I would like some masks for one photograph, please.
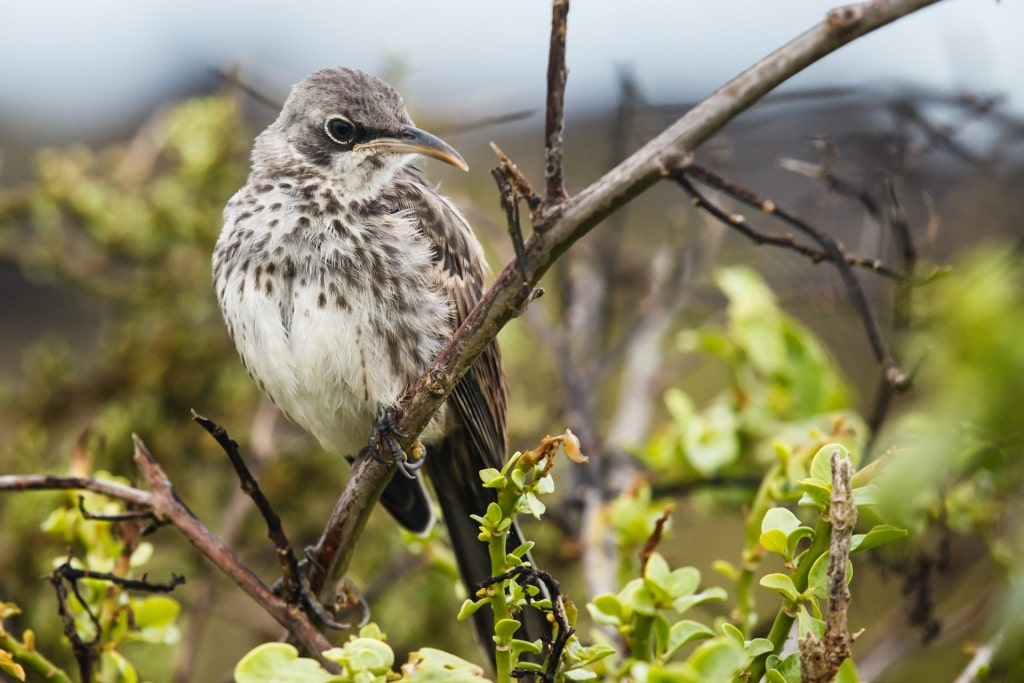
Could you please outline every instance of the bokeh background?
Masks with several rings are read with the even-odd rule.
[[[275,415],[248,383],[221,325],[209,280],[209,251],[219,229],[220,207],[244,180],[250,141],[277,113],[237,83],[280,103],[292,82],[323,66],[346,65],[374,72],[400,87],[418,124],[447,138],[471,163],[468,176],[431,164],[427,171],[466,210],[497,269],[512,255],[490,176],[493,140],[538,184],[542,176],[543,101],[550,7],[546,2],[484,3],[465,1],[418,3],[17,3],[0,10],[0,473],[64,471],[76,446],[100,468],[131,476],[129,433],[144,437],[195,510],[270,580],[275,560],[217,448],[187,417],[192,407],[223,423],[257,461],[269,494],[298,543],[312,542],[348,470],[334,454],[326,454]],[[841,239],[852,252],[887,260],[900,256],[884,226],[867,216],[861,203],[814,176],[823,165],[876,199],[882,208],[904,210],[922,263],[946,265],[981,243],[1013,244],[1024,238],[1024,40],[1024,3],[949,0],[843,48],[740,117],[699,151],[699,161],[785,206]],[[680,348],[678,331],[724,320],[725,299],[711,280],[716,265],[743,263],[755,267],[775,290],[783,307],[820,335],[850,385],[848,408],[870,419],[876,410],[878,374],[862,329],[831,268],[740,240],[694,212],[678,188],[658,187],[589,236],[545,284],[550,296],[501,335],[511,386],[511,443],[520,449],[578,422],[596,451],[621,451],[656,437],[671,418],[661,392],[680,386],[699,403],[719,393],[725,371]],[[571,9],[568,40],[567,183],[576,192],[736,73],[821,19],[821,3],[637,2],[577,2]],[[453,569],[441,543],[404,540],[381,514],[353,572],[395,647],[413,649],[427,632],[438,644],[475,657],[469,634],[449,627],[458,601],[450,586]],[[180,601],[201,608],[180,645],[147,656],[150,680],[220,680],[252,643],[277,637],[277,628],[169,532],[162,532],[154,570],[188,575]],[[857,606],[878,631],[864,637],[865,670],[880,680],[912,680],[922,660],[951,673],[967,659],[959,643],[985,633],[988,602],[936,600],[945,619],[941,637],[924,637],[939,619],[913,621],[900,568],[880,568],[865,579],[877,597]],[[38,578],[63,547],[39,530],[40,516],[62,498],[34,494],[0,498],[0,598],[23,605],[19,625],[39,630],[39,642],[58,643],[53,601]],[[709,573],[712,559],[736,554],[740,515],[708,515],[703,502],[682,499],[670,554]],[[540,561],[584,595],[572,474],[566,476],[566,503],[553,509],[554,524],[536,528]],[[655,340],[658,375],[644,388],[644,412],[623,409],[625,347],[650,300],[659,302],[665,328]],[[987,584],[1000,570],[971,562],[978,545],[960,537],[933,591]],[[890,283],[868,276],[863,279],[895,344],[901,339]],[[652,298],[652,271],[670,281]],[[574,311],[602,314],[572,323]]]

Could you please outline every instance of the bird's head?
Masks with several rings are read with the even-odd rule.
[[[361,71],[338,67],[315,72],[294,86],[278,118],[261,137],[265,155],[269,164],[284,155],[280,145],[284,142],[291,154],[297,154],[324,174],[340,180],[372,184],[386,179],[418,155],[436,158],[462,170],[468,170],[467,164],[455,149],[439,138],[414,126],[401,97],[388,83]]]

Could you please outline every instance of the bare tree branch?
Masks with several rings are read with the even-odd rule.
[[[197,518],[178,497],[169,479],[137,434],[133,436],[135,448],[133,457],[151,490],[151,506],[158,519],[173,524],[190,542],[297,639],[312,654],[318,657],[332,645],[311,621],[300,606],[291,604],[277,595],[246,566],[240,562],[236,555]],[[322,661],[325,666],[332,666],[330,662]]]
[[[547,96],[545,134],[545,157],[546,201],[548,205],[558,204],[566,199],[566,191],[564,185],[563,133],[564,127],[564,94],[567,78],[565,58],[569,0],[554,0],[552,7],[551,33],[547,77]]]

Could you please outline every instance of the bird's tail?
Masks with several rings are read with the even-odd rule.
[[[469,594],[473,595],[480,584],[492,576],[488,545],[479,540],[479,523],[471,519],[470,515],[484,515],[489,504],[496,501],[496,491],[483,487],[478,472],[486,466],[481,457],[473,452],[469,443],[453,434],[432,449],[427,459],[426,468],[437,495],[448,531],[460,574]],[[518,638],[531,641],[539,639],[549,641],[551,637],[551,626],[542,612],[529,608],[515,617],[524,625],[517,634]],[[479,641],[491,656],[493,665],[494,651],[493,635],[494,631],[493,612],[488,606],[474,613],[474,623]],[[508,537],[507,550],[511,551],[523,543],[517,524],[512,526]]]

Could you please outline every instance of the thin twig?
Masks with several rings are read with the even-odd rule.
[[[953,683],[981,683],[989,679],[989,669],[995,654],[999,650],[1006,632],[999,630],[988,641],[976,648],[973,656],[966,666]]]
[[[89,579],[106,581],[126,590],[130,590],[153,593],[170,593],[178,586],[186,582],[184,577],[172,573],[170,581],[162,582],[150,582],[145,574],[141,579],[129,579],[110,572],[103,572],[73,567],[69,562],[65,562],[53,571],[66,580],[73,582],[83,579]]]
[[[563,136],[564,128],[564,98],[567,76],[565,57],[569,0],[555,0],[552,4],[552,14],[547,79],[547,92],[545,134],[545,158],[546,204],[550,206],[562,202],[566,197],[564,182]]]
[[[498,187],[500,206],[506,217],[508,231],[513,247],[516,262],[519,268],[523,287],[529,287],[528,279],[525,270],[526,263],[524,243],[520,219],[519,198],[505,165],[500,165],[490,171]]]
[[[284,595],[293,601],[300,593],[302,582],[296,556],[284,530],[280,518],[269,501],[263,493],[257,481],[241,456],[237,442],[232,439],[223,427],[193,410],[191,414],[193,420],[201,426],[214,438],[228,457],[238,477],[242,491],[250,497],[266,523],[268,536],[273,543],[280,562],[284,585]]]
[[[0,491],[59,490],[85,490],[115,498],[139,507],[151,506],[152,494],[146,491],[108,480],[89,477],[29,474],[31,475],[0,475]]]
[[[210,72],[215,76],[230,86],[238,89],[250,97],[256,102],[275,112],[280,111],[283,103],[272,97],[268,96],[240,78],[236,69],[225,71],[215,68],[211,68]]]
[[[787,249],[808,257],[814,263],[833,260],[829,254],[822,250],[814,248],[796,240],[792,236],[771,234],[758,231],[741,215],[726,212],[711,201],[686,178],[687,171],[672,171],[670,175],[691,197],[695,207],[703,210],[729,227],[737,231],[755,244],[759,245],[766,244]],[[899,280],[903,277],[900,273],[877,259],[869,259],[843,253],[843,261],[851,266],[867,270],[886,277]],[[771,216],[781,216],[774,202],[763,201],[755,207]]]
[[[528,180],[497,144],[490,142],[491,148],[499,159],[501,169],[506,176],[516,192],[527,204],[531,211],[531,220],[535,221],[539,219],[536,212],[543,206],[543,200],[533,189]]]

